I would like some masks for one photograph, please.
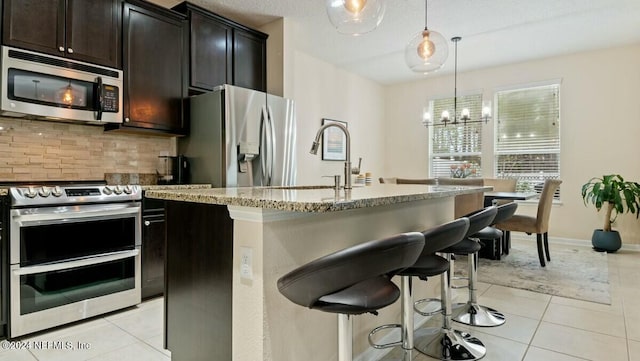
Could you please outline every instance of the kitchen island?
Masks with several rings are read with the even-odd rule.
[[[349,191],[323,187],[284,187],[224,188],[181,190],[148,190],[146,197],[167,200],[167,240],[165,312],[165,341],[174,361],[222,360],[226,361],[285,360],[321,361],[335,359],[337,351],[337,319],[335,315],[307,309],[293,304],[278,293],[276,280],[291,270],[316,258],[355,244],[407,231],[420,231],[453,219],[453,199],[455,195],[482,192],[491,187],[468,187],[382,184],[355,188]],[[399,304],[380,311],[380,316],[366,315],[354,317],[354,356],[367,351],[366,334],[376,325],[399,321]],[[416,286],[417,295],[437,295],[438,281]]]

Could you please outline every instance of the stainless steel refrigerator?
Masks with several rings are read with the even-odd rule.
[[[178,140],[178,151],[189,158],[192,183],[206,183],[218,187],[253,186],[273,186],[294,185],[296,181],[296,128],[295,105],[292,100],[257,91],[224,84],[212,92],[190,97],[190,135]]]

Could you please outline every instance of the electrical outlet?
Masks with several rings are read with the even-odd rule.
[[[253,280],[252,259],[252,249],[247,247],[240,247],[240,277],[249,280]]]

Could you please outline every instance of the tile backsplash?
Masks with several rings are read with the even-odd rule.
[[[155,173],[159,155],[163,153],[175,156],[176,143],[175,138],[105,132],[101,126],[26,120],[0,117],[0,181],[74,180],[104,179],[104,173]]]

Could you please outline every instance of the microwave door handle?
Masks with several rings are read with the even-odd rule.
[[[102,120],[103,106],[104,99],[103,98],[103,86],[102,77],[97,77],[97,92],[98,106],[96,120]]]

